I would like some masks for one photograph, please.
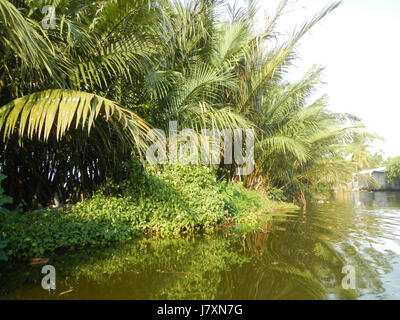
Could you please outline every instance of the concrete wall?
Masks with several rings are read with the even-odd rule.
[[[400,183],[397,182],[387,183],[386,178],[386,173],[374,172],[373,171],[372,176],[373,178],[377,180],[378,184],[380,185],[380,189],[379,190],[391,191],[400,190]]]
[[[400,191],[400,183],[397,182],[387,183],[386,178],[386,173],[384,172],[375,171],[368,174],[369,176],[373,178],[377,181],[379,186],[377,187],[370,184],[366,181],[361,181],[360,179],[358,182],[356,176],[351,183],[349,187],[353,190],[369,190],[373,191],[377,190],[382,191]]]

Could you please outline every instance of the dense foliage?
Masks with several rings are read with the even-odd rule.
[[[10,215],[10,211],[4,207],[4,205],[9,204],[13,202],[12,198],[4,194],[4,190],[1,185],[2,181],[7,177],[0,172],[0,228],[3,221],[4,217]],[[7,261],[8,257],[5,252],[4,248],[5,248],[8,242],[7,240],[1,238],[1,235],[0,238],[0,261]]]
[[[400,157],[394,157],[396,158],[392,158],[387,161],[387,171],[388,171],[386,176],[389,183],[394,182],[400,183]]]
[[[89,246],[101,246],[112,242],[129,240],[139,235],[151,233],[163,236],[179,233],[207,232],[214,229],[219,223],[257,223],[256,213],[271,212],[271,209],[290,208],[290,206],[265,201],[260,194],[254,191],[247,191],[242,185],[233,186],[217,182],[215,175],[209,167],[193,167],[182,165],[170,165],[159,169],[151,168],[145,174],[143,170],[138,170],[139,163],[134,162],[127,165],[134,173],[121,184],[107,183],[90,198],[62,209],[42,210],[33,213],[25,214],[14,212],[5,217],[0,228],[0,240],[7,239],[6,253],[12,258],[23,258],[52,253],[60,249],[71,249]]]
[[[193,128],[199,132],[203,128],[254,128],[256,132],[256,171],[244,181],[244,185],[304,203],[308,190],[322,184],[324,190],[347,181],[357,162],[354,147],[366,134],[361,122],[352,115],[329,113],[326,97],[313,97],[321,82],[321,68],[313,67],[300,81],[288,82],[286,78],[297,56],[295,47],[304,35],[341,3],[333,3],[294,30],[290,36],[283,39],[276,30],[279,21],[290,8],[292,1],[283,0],[261,29],[255,17],[259,7],[253,0],[245,7],[231,6],[225,1],[208,0],[176,1],[161,0],[77,1],[58,1],[52,0],[14,1],[0,0],[1,73],[0,86],[1,99],[0,128],[4,138],[0,160],[8,177],[5,183],[6,192],[18,202],[25,200],[30,208],[49,205],[55,195],[63,202],[72,196],[76,201],[95,191],[109,176],[119,183],[128,176],[121,164],[133,156],[139,156],[146,147],[145,134],[151,126],[165,130],[170,120],[178,121],[180,128]],[[56,28],[43,29],[41,9],[45,4],[52,4],[56,10]]]
[[[245,7],[230,6],[228,1],[208,0],[177,1],[171,0],[62,0],[0,1],[0,164],[7,177],[4,181],[5,193],[14,198],[14,207],[26,202],[27,211],[67,202],[78,203],[59,210],[44,210],[33,213],[2,215],[0,239],[10,256],[36,255],[60,249],[129,239],[140,233],[154,232],[168,234],[208,230],[225,221],[254,221],[251,212],[268,211],[270,204],[264,199],[289,200],[305,205],[307,196],[315,191],[324,192],[349,181],[352,173],[365,165],[365,145],[372,137],[359,119],[351,115],[329,112],[327,96],[315,96],[322,83],[322,68],[314,66],[299,81],[288,81],[287,77],[297,57],[296,46],[305,34],[341,3],[333,3],[299,26],[284,40],[276,30],[280,18],[291,8],[291,0],[282,0],[260,30],[257,20],[258,4],[252,0]],[[169,121],[178,121],[179,129],[190,128],[200,133],[202,129],[223,129],[252,128],[255,132],[255,172],[245,177],[234,176],[236,165],[219,165],[216,171],[198,166],[165,166],[161,168],[137,165],[148,145],[146,135],[152,127],[168,131]],[[43,28],[43,5],[53,5],[56,11],[55,28]],[[255,189],[264,195],[246,189]],[[222,7],[227,15],[220,14]]]

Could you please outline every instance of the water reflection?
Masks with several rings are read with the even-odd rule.
[[[41,276],[40,267],[20,266],[3,266],[0,272],[0,296],[7,299],[227,299],[390,299],[399,299],[400,227],[400,193],[381,193],[357,193],[328,203],[309,205],[307,212],[279,215],[266,221],[260,229],[247,233],[236,230],[226,230],[216,235],[182,239],[144,239],[104,250],[85,250],[77,254],[54,257],[49,261],[57,268],[57,290],[51,294],[40,287]],[[344,290],[340,284],[344,276],[341,269],[346,265],[353,265],[356,270],[357,290]]]
[[[352,202],[356,208],[368,208],[372,209],[381,208],[400,208],[400,192],[353,192],[355,193],[350,193]]]

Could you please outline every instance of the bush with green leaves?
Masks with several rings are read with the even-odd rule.
[[[283,190],[274,187],[270,187],[267,191],[266,194],[269,199],[276,201],[287,201],[287,197],[284,194]]]
[[[87,206],[85,211],[71,210],[49,210],[23,214],[13,213],[5,219],[0,231],[0,236],[8,239],[7,252],[9,257],[18,258],[28,258],[34,256],[38,257],[44,254],[50,254],[59,249],[66,248],[70,249],[79,248],[90,245],[98,246],[107,244],[113,241],[122,241],[130,239],[141,234],[136,225],[135,216],[126,211],[123,199],[118,201],[110,198],[108,202],[98,203],[92,201]]]
[[[388,174],[387,172],[386,178],[389,183],[396,182],[400,183],[400,157],[394,157],[396,158],[389,159],[387,163],[387,168]]]
[[[89,246],[104,246],[112,242],[126,241],[143,234],[150,234],[162,236],[201,232],[210,232],[223,223],[238,223],[252,225],[258,221],[255,213],[267,213],[279,205],[265,198],[257,192],[248,190],[241,185],[234,185],[218,182],[214,170],[208,167],[178,164],[159,167],[149,167],[145,170],[138,161],[132,161],[126,164],[126,168],[130,173],[129,178],[119,184],[109,181],[89,198],[76,204],[70,204],[61,209],[50,209],[22,214],[15,211],[6,216],[0,228],[0,240],[8,238],[7,254],[14,258],[25,258],[53,253],[61,249],[74,249]]]
[[[135,161],[127,165],[131,173],[130,178],[119,184],[108,182],[90,198],[76,204],[57,210],[47,210],[21,214],[16,212],[12,213],[5,217],[0,228],[0,240],[7,238],[9,244],[7,248],[7,255],[16,258],[24,258],[52,253],[59,249],[66,248],[70,249],[79,248],[90,245],[101,246],[114,241],[123,241],[131,239],[146,232],[153,232],[161,234],[174,234],[204,230],[211,230],[228,215],[222,195],[212,170],[206,167],[195,167],[180,165],[167,165],[161,169],[149,168],[146,173]]]
[[[4,205],[9,204],[13,202],[12,198],[4,194],[4,190],[1,185],[2,181],[7,177],[4,174],[0,173],[0,227],[3,222],[3,219],[11,213],[8,209],[4,208]],[[7,261],[8,259],[5,249],[8,243],[8,241],[7,240],[0,237],[0,261]]]
[[[224,199],[233,217],[235,222],[241,224],[249,226],[256,226],[260,220],[258,216],[260,215],[272,213],[274,211],[279,210],[290,211],[299,209],[296,205],[280,201],[270,200],[268,195],[264,195],[255,190],[250,190],[245,188],[242,183],[234,184],[228,184],[224,182],[220,184],[220,185]]]
[[[118,186],[119,194],[125,199],[129,199],[138,209],[141,213],[139,217],[141,230],[166,234],[174,234],[204,230],[210,230],[223,220],[228,214],[223,197],[220,191],[215,174],[211,168],[203,166],[196,166],[179,164],[175,165],[166,165],[161,168],[149,167],[144,175],[135,163],[129,163],[131,173],[130,178]]]

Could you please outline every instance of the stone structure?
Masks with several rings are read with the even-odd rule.
[[[396,182],[388,183],[386,179],[386,171],[385,167],[384,167],[374,169],[362,171],[358,173],[354,173],[352,182],[350,184],[350,189],[354,191],[364,190],[375,191],[400,191],[400,183]]]

